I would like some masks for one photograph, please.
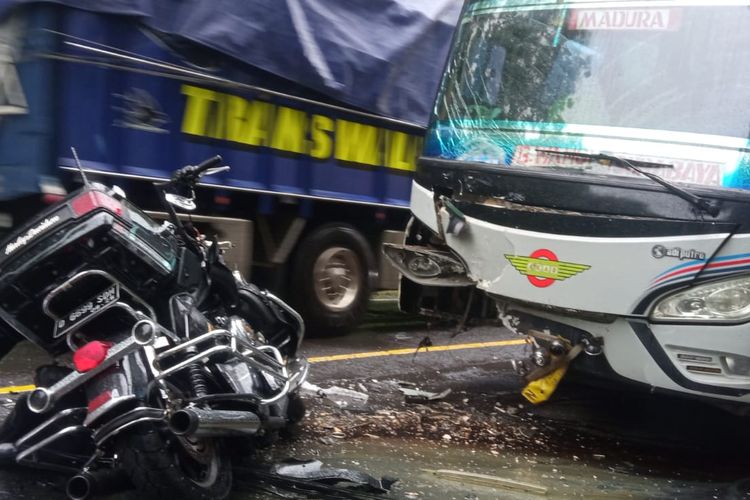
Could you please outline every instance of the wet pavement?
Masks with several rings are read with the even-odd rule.
[[[378,477],[389,476],[400,479],[384,498],[477,499],[545,497],[628,498],[745,498],[750,430],[745,419],[694,401],[629,391],[620,387],[599,388],[566,381],[549,403],[537,407],[527,404],[519,394],[520,382],[510,368],[510,359],[524,349],[524,345],[485,345],[489,342],[518,339],[504,329],[481,327],[454,337],[453,330],[394,314],[387,304],[378,304],[361,329],[348,337],[307,339],[304,352],[314,361],[306,394],[308,415],[295,435],[260,453],[254,460],[270,462],[291,457],[319,459],[327,466],[360,469]],[[36,471],[14,469],[0,471],[0,498],[61,498],[61,478]],[[0,363],[0,386],[29,384],[31,370],[46,359],[29,345],[21,345]],[[243,479],[241,467],[236,472],[238,487],[232,498],[280,498],[265,491],[253,491],[253,480]],[[438,392],[452,390],[443,399],[418,404],[406,401],[400,387]],[[454,350],[429,349],[416,355],[404,352],[417,346],[427,335],[434,346],[453,346]],[[455,478],[457,471],[488,476],[472,477]],[[0,401],[0,410],[7,411],[9,401]],[[369,352],[364,358],[350,354]],[[240,467],[253,466],[250,459]],[[329,396],[320,398],[319,389]]]

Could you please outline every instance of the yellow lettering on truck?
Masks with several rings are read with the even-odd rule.
[[[204,136],[207,123],[208,110],[211,102],[215,99],[215,92],[205,89],[188,85],[182,85],[182,93],[187,96],[185,111],[182,124],[182,132],[193,135]]]
[[[324,160],[330,158],[333,150],[333,140],[331,134],[335,130],[334,126],[334,122],[331,118],[321,115],[312,115],[311,138],[312,143],[310,153],[313,158]]]
[[[341,161],[371,165],[379,165],[379,139],[378,128],[372,126],[340,119],[336,120],[336,134],[335,155],[336,159]]]
[[[301,154],[306,153],[306,144],[307,120],[306,113],[300,110],[282,106],[277,108],[275,124],[270,147],[274,149],[286,151]]]
[[[318,160],[329,160],[332,156],[338,161],[393,169],[408,172],[415,170],[417,157],[422,147],[421,136],[374,126],[344,119],[335,119],[321,114],[309,114],[303,110],[286,106],[279,106],[263,100],[249,100],[239,96],[223,93],[185,84],[180,89],[186,100],[181,130],[185,134],[233,142],[255,147],[266,147],[295,154],[306,155]]]

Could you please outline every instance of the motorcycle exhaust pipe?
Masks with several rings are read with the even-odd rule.
[[[195,408],[187,408],[175,412],[169,421],[169,427],[175,435],[197,437],[217,437],[237,435],[255,435],[261,427],[261,420],[255,413],[247,411],[219,410],[207,410]]]
[[[66,486],[66,491],[67,497],[71,500],[86,500],[101,496],[109,495],[132,489],[133,486],[125,472],[119,469],[110,469],[92,472],[82,472],[69,479]]]

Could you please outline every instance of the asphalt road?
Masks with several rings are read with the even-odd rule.
[[[629,392],[619,387],[600,388],[565,382],[550,402],[533,408],[519,396],[520,384],[509,362],[525,348],[510,332],[484,326],[453,337],[453,329],[427,325],[424,321],[395,314],[389,303],[378,303],[362,328],[347,337],[307,339],[303,351],[313,361],[308,391],[304,392],[309,412],[299,433],[265,451],[256,460],[271,462],[291,457],[320,459],[326,466],[351,468],[400,479],[385,498],[528,498],[539,496],[507,481],[521,482],[546,491],[549,498],[744,498],[750,434],[746,420],[701,403],[662,396]],[[62,498],[59,487],[61,478],[41,472],[18,469],[0,470],[0,498]],[[21,345],[0,363],[0,386],[29,385],[31,369],[46,359],[30,345]],[[442,400],[417,404],[405,401],[398,384],[436,392],[451,390]],[[277,498],[267,492],[253,491],[253,483],[236,470],[238,488],[233,498]],[[479,486],[472,480],[456,481],[437,469],[491,475],[493,487]],[[336,386],[359,394],[355,397],[337,395]],[[434,347],[413,351],[428,336]],[[318,390],[329,392],[322,398]]]

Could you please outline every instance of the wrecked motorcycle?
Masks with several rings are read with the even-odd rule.
[[[231,454],[272,442],[281,430],[300,421],[305,410],[297,393],[307,374],[307,361],[296,354],[305,331],[301,317],[280,299],[244,281],[238,271],[231,272],[222,260],[223,242],[210,241],[176,213],[174,206],[186,212],[195,208],[194,187],[202,177],[227,170],[219,156],[175,171],[170,181],[156,187],[169,219],[160,225],[128,201],[123,190],[89,182],[81,169],[84,187],[37,216],[5,241],[0,250],[0,315],[4,335],[23,336],[60,360],[72,353],[72,368],[54,364],[37,370],[36,389],[21,399],[0,430],[2,454],[20,464],[72,473],[66,489],[69,498],[80,499],[107,493],[127,483],[148,498],[216,499],[227,496],[232,485]]]

